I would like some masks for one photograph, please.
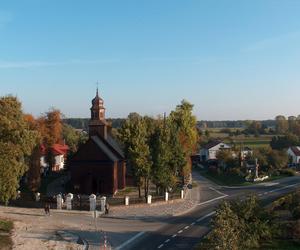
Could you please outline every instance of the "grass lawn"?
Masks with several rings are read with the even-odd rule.
[[[13,223],[10,221],[0,219],[0,249],[4,250],[8,249],[12,249],[12,242],[10,236],[11,231],[13,228]]]
[[[201,175],[214,182],[219,185],[230,186],[244,186],[256,184],[259,183],[263,183],[261,182],[249,182],[245,181],[245,179],[239,176],[227,174],[214,175],[204,170],[199,170]],[[283,175],[273,176],[271,177],[262,182],[267,182],[272,181],[286,177],[289,177],[289,175],[285,174],[281,174]]]

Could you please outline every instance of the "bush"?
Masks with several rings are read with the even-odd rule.
[[[292,214],[294,219],[299,220],[300,218],[300,205],[298,206],[293,210]]]
[[[291,169],[282,169],[278,171],[281,173],[279,174],[284,175],[291,176],[295,176],[296,174],[295,170]]]

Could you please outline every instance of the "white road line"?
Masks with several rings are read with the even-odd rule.
[[[195,222],[191,223],[191,226],[194,226],[195,224]]]
[[[168,239],[164,242],[166,243],[170,242],[170,239]]]
[[[216,189],[212,187],[210,187],[208,188],[216,192],[221,195],[225,195],[227,194],[223,193]]]
[[[290,185],[280,188],[269,191],[270,192],[275,192],[290,188],[291,187],[297,186],[300,184],[294,184]]]
[[[222,199],[228,196],[229,195],[224,195],[219,197],[203,202],[196,205],[198,205],[199,206],[210,203],[211,202],[221,199]]]
[[[162,245],[158,246],[158,249],[162,248],[164,245],[165,244],[160,244]]]
[[[143,235],[145,232],[141,232],[137,234],[122,244],[116,248],[114,249],[119,250],[120,250],[122,249],[129,244],[135,240],[139,237]]]
[[[171,237],[174,238],[178,235],[176,234],[175,234]]]
[[[183,230],[181,230],[177,232],[179,233],[177,234],[181,234],[183,231]]]
[[[217,212],[214,211],[198,219],[197,222],[203,221],[205,219],[215,214]]]
[[[190,226],[187,226],[183,229],[187,230],[189,227]]]

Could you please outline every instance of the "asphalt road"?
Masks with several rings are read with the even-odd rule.
[[[207,192],[206,196],[213,195],[212,199],[202,199],[197,206],[197,207],[190,212],[182,216],[172,218],[167,220],[164,226],[155,231],[145,233],[130,244],[121,248],[124,249],[145,250],[152,249],[193,249],[194,246],[199,243],[199,239],[209,232],[209,223],[218,204],[224,199],[229,199],[244,198],[252,193],[256,194],[265,204],[269,204],[274,200],[283,195],[290,192],[300,186],[300,177],[296,176],[282,179],[270,182],[262,183],[257,185],[233,188],[217,186],[211,183],[207,182],[203,192]],[[218,196],[214,197],[217,192]]]

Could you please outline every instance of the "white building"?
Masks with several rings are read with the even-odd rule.
[[[215,160],[217,159],[217,153],[221,150],[228,150],[232,147],[220,141],[214,141],[207,144],[201,148],[200,153],[199,152],[202,161]]]
[[[300,147],[298,146],[293,146],[295,147],[290,147],[287,151],[287,153],[289,156],[291,160],[291,163],[295,164],[299,164],[300,162]]]

